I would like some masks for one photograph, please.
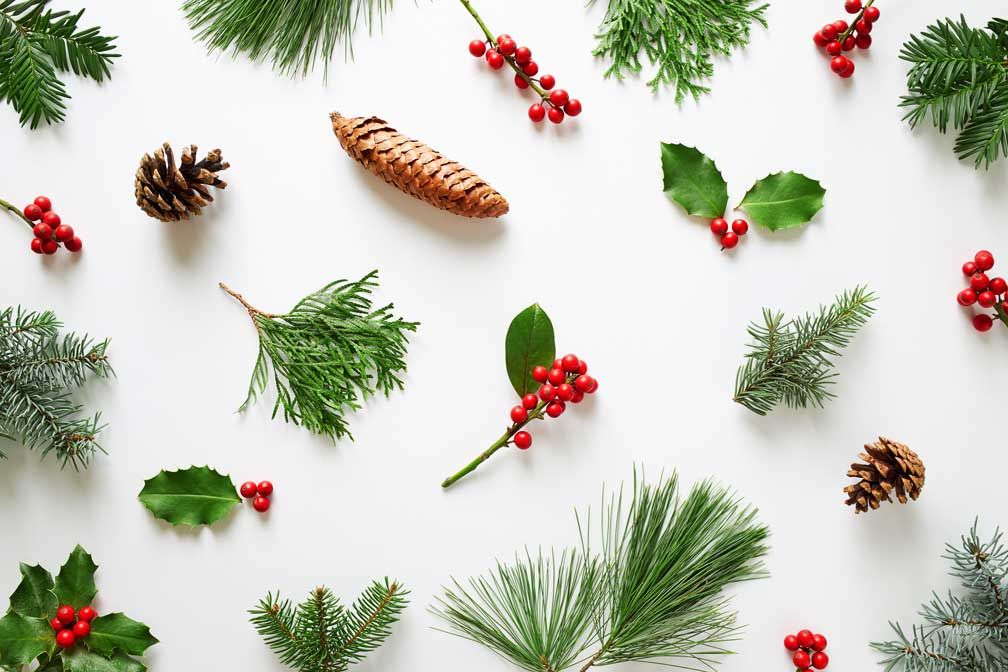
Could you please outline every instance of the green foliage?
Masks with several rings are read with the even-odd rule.
[[[239,410],[245,410],[265,389],[272,373],[277,395],[273,416],[282,408],[285,420],[335,439],[350,435],[345,418],[346,409],[360,409],[360,399],[381,392],[387,396],[395,389],[402,389],[403,383],[399,375],[406,370],[405,358],[409,332],[414,332],[419,324],[392,317],[393,304],[374,310],[369,295],[377,285],[377,271],[373,271],[357,282],[339,280],[304,298],[288,314],[278,315],[265,313],[250,306],[238,295],[222,286],[246,307],[259,334],[259,351],[247,398]]]
[[[44,654],[53,647],[55,643],[54,634],[46,619],[24,616],[14,611],[10,611],[0,619],[0,665],[12,666],[16,667],[27,664],[36,658]]]
[[[54,590],[60,604],[68,604],[76,609],[91,604],[97,592],[94,575],[98,568],[90,554],[78,544],[61,567],[55,581]]]
[[[51,672],[146,672],[147,668],[142,662],[125,654],[119,653],[108,658],[94,653],[84,648],[76,646],[60,654],[62,667],[53,667]],[[38,672],[49,672],[50,667],[40,668]]]
[[[10,609],[17,613],[28,617],[41,618],[51,618],[58,608],[58,601],[54,589],[54,581],[52,575],[40,565],[31,566],[21,562],[20,569],[22,580],[10,597]]]
[[[96,342],[85,335],[70,333],[60,337],[59,330],[63,325],[50,310],[40,313],[26,311],[20,308],[0,310],[0,436],[20,441],[30,449],[40,447],[43,457],[53,452],[65,467],[69,463],[75,468],[86,467],[96,450],[101,450],[95,438],[101,429],[100,414],[84,418],[78,417],[83,408],[73,401],[67,389],[81,386],[89,376],[104,378],[114,375],[106,356],[108,341]]]
[[[661,158],[663,173],[663,187],[664,193],[682,206],[688,214],[710,218],[723,217],[728,203],[728,186],[714,161],[695,148],[673,143],[661,143]]]
[[[722,591],[729,584],[764,576],[759,559],[767,553],[768,529],[756,523],[755,510],[742,504],[734,495],[708,481],[695,485],[685,498],[680,497],[676,475],[651,485],[635,475],[632,492],[604,495],[596,549],[593,544],[591,516],[577,520],[582,539],[581,550],[534,558],[528,553],[511,565],[498,564],[496,571],[463,584],[456,580],[431,610],[448,623],[453,633],[482,644],[529,672],[558,672],[576,665],[583,671],[595,665],[642,661],[689,669],[710,669],[736,631],[734,614],[728,611]]]
[[[509,325],[505,340],[505,357],[508,376],[518,396],[523,396],[536,389],[539,385],[531,376],[532,369],[539,365],[549,368],[556,356],[554,329],[549,317],[539,304],[533,304],[518,314]]]
[[[777,404],[783,401],[789,407],[823,406],[825,401],[835,396],[828,390],[834,378],[832,357],[840,357],[840,349],[847,346],[855,334],[875,312],[873,304],[877,297],[865,287],[857,287],[838,296],[830,307],[820,307],[818,314],[808,314],[785,323],[783,313],[763,308],[763,324],[751,323],[747,331],[754,340],[745,362],[737,371],[734,400],[759,415],[765,415]]]
[[[92,622],[90,635],[87,640],[90,650],[96,653],[110,657],[117,652],[133,655],[142,655],[145,650],[159,641],[151,635],[149,627],[130,618],[121,613],[117,612],[96,617]]]
[[[890,623],[897,639],[872,644],[884,657],[881,663],[886,671],[913,672],[1001,672],[1008,669],[1008,551],[1002,543],[1002,533],[997,529],[988,542],[980,541],[975,522],[968,534],[963,536],[958,547],[948,543],[944,557],[950,561],[952,568],[950,574],[960,580],[963,592],[957,596],[950,591],[944,598],[933,592],[931,599],[922,605],[920,615],[924,620],[923,624],[914,625],[908,634],[899,623]]]
[[[754,184],[739,205],[739,209],[745,211],[754,222],[772,231],[797,227],[809,222],[823,206],[825,191],[819,182],[796,172],[772,174]]]
[[[348,609],[325,587],[316,588],[305,601],[295,607],[291,602],[271,593],[250,611],[251,621],[267,644],[285,665],[302,672],[342,672],[380,646],[391,633],[391,628],[407,605],[407,593],[398,582],[390,582],[387,578],[382,582],[374,581]]]
[[[954,148],[959,160],[973,159],[977,169],[982,164],[985,168],[1002,156],[1008,156],[1008,22],[999,18],[991,21],[986,30],[969,26],[962,15],[959,21],[944,19],[928,27],[921,35],[913,35],[903,46],[899,57],[911,64],[907,79],[909,94],[902,97],[901,106],[908,109],[904,117],[914,128],[928,120],[943,134],[950,129],[960,132]]]
[[[642,53],[658,72],[647,84],[655,92],[666,86],[674,86],[676,103],[680,102],[688,95],[696,99],[710,90],[699,81],[713,75],[712,57],[716,55],[729,56],[733,49],[746,46],[749,42],[752,22],[756,22],[766,28],[765,11],[769,5],[754,6],[754,0],[608,0],[606,13],[596,36],[598,43],[592,54],[610,61],[610,66],[604,75],[622,80],[628,74],[638,75],[643,70]],[[597,0],[589,0],[590,6]]]
[[[119,54],[115,53],[114,37],[103,36],[97,27],[79,29],[77,24],[85,10],[74,13],[47,9],[50,0],[0,0],[0,101],[5,99],[19,112],[21,126],[29,124],[32,129],[37,128],[40,122],[57,123],[64,119],[66,107],[65,102],[70,97],[58,75],[68,71],[100,82],[110,76],[109,66]]]
[[[138,498],[153,515],[174,525],[210,525],[228,515],[235,505],[239,504],[241,500],[230,477],[207,467],[192,467],[187,469],[168,472],[163,470],[155,476],[146,480]]]
[[[268,57],[276,71],[288,76],[307,75],[321,57],[325,72],[339,42],[345,43],[345,56],[352,58],[352,36],[362,19],[370,32],[392,8],[393,0],[186,0],[182,8],[191,27],[196,33],[196,37],[214,51],[244,52],[254,61]]]

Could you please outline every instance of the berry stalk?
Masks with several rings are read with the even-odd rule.
[[[874,4],[875,0],[867,0],[867,1],[858,14],[849,24],[848,28],[837,37],[837,39],[842,45],[846,38],[851,36],[855,29],[857,22],[863,19],[865,14],[865,11]]]
[[[538,82],[524,72],[523,68],[518,64],[513,55],[503,55],[505,61],[513,69],[517,76],[521,77],[541,98],[545,99],[549,97],[549,93],[538,84]],[[461,3],[474,19],[477,23],[484,34],[488,42],[494,49],[498,49],[497,39],[489,29],[469,0],[460,0]]]
[[[14,206],[10,203],[0,198],[0,206],[14,214],[27,225],[30,229],[34,229],[34,224],[23,214],[22,210]]]

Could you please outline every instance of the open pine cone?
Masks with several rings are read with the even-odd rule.
[[[196,163],[197,145],[184,146],[178,167],[176,168],[173,151],[167,142],[152,155],[147,154],[143,157],[135,179],[136,204],[150,216],[163,221],[180,221],[201,213],[202,209],[214,200],[207,186],[211,186],[220,189],[226,188],[227,183],[219,179],[217,173],[228,168],[230,163],[222,161],[221,149],[211,150],[203,160]]]
[[[916,453],[903,444],[881,437],[877,443],[865,445],[865,451],[858,456],[865,462],[852,464],[846,475],[860,479],[858,483],[843,488],[848,497],[845,504],[854,506],[857,513],[879,508],[881,501],[893,502],[890,495],[894,490],[899,503],[907,503],[908,497],[916,501],[925,483],[925,467]]]

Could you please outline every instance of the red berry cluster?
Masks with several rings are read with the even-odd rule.
[[[855,68],[854,62],[842,54],[856,49],[868,50],[872,43],[871,32],[874,24],[880,17],[879,9],[873,6],[874,0],[870,0],[862,7],[862,0],[846,0],[845,8],[848,13],[858,15],[851,24],[842,19],[826,25],[814,34],[814,41],[817,46],[824,49],[826,54],[833,57],[830,63],[831,70],[842,78],[848,78],[853,75]]]
[[[792,661],[798,670],[802,672],[811,668],[822,670],[828,666],[829,658],[825,651],[827,644],[826,638],[820,634],[814,634],[809,630],[805,629],[794,635],[787,635],[784,640],[784,647],[789,651],[793,652]]]
[[[269,498],[273,492],[274,488],[272,482],[264,480],[258,483],[251,481],[246,482],[241,485],[239,490],[242,496],[248,499],[252,499],[252,505],[255,510],[261,513],[265,512],[270,508],[271,502]]]
[[[720,239],[722,250],[734,248],[740,241],[740,237],[747,234],[749,227],[748,221],[741,219],[737,219],[732,222],[730,232],[727,220],[719,217],[712,220],[710,224],[710,229],[712,233]]]
[[[528,111],[529,118],[537,123],[548,117],[550,121],[556,124],[562,123],[566,116],[577,117],[582,111],[581,101],[570,97],[565,89],[554,89],[556,82],[555,76],[548,74],[538,76],[539,66],[532,58],[532,51],[526,46],[519,46],[510,35],[502,34],[495,40],[487,40],[473,39],[469,45],[469,53],[475,57],[485,57],[488,64],[493,70],[500,70],[507,62],[515,72],[514,83],[517,88],[523,90],[531,88],[540,96],[541,101],[532,105]]]
[[[958,294],[957,300],[961,306],[968,307],[977,304],[983,308],[995,308],[998,312],[993,316],[986,314],[976,314],[973,319],[973,325],[977,331],[984,332],[989,331],[993,325],[993,319],[1001,319],[1008,327],[1008,282],[1002,277],[989,278],[987,274],[994,266],[994,257],[988,250],[980,250],[973,259],[962,265],[962,273],[969,278],[969,286]]]
[[[82,240],[76,236],[72,227],[62,224],[60,216],[52,210],[51,200],[45,196],[39,196],[30,204],[24,207],[23,214],[30,222],[39,222],[33,225],[34,238],[31,242],[31,250],[37,254],[51,255],[57,253],[61,242],[69,252],[79,252],[82,248]]]
[[[585,395],[594,393],[598,387],[597,380],[587,374],[587,363],[571,353],[554,361],[551,369],[541,366],[534,367],[531,372],[532,378],[541,384],[536,394],[528,394],[523,397],[521,403],[511,408],[510,415],[515,430],[533,419],[543,419],[543,413],[554,419],[564,413],[567,402],[577,404],[584,400]],[[522,450],[528,449],[532,442],[531,434],[526,431],[518,431],[513,434],[512,440],[515,446]]]
[[[55,617],[50,620],[50,625],[56,633],[56,643],[62,648],[68,648],[74,645],[77,640],[88,636],[91,631],[90,623],[97,615],[96,611],[90,606],[85,606],[76,612],[71,605],[62,605],[58,609]]]

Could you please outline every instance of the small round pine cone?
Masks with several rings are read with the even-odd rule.
[[[150,216],[165,222],[184,220],[201,213],[203,208],[214,200],[208,186],[223,190],[228,184],[218,177],[218,173],[228,168],[230,164],[222,160],[221,149],[211,150],[203,160],[196,163],[197,145],[184,146],[177,168],[171,146],[166,142],[153,155],[145,154],[135,177],[135,193],[137,205]]]
[[[845,487],[844,491],[847,495],[846,504],[854,506],[856,514],[879,508],[882,501],[891,501],[893,492],[900,503],[905,503],[910,499],[916,500],[920,494],[925,482],[925,468],[918,455],[907,446],[884,437],[880,437],[877,443],[865,444],[865,452],[859,454],[864,463],[853,463],[847,475],[859,479],[857,483]]]

